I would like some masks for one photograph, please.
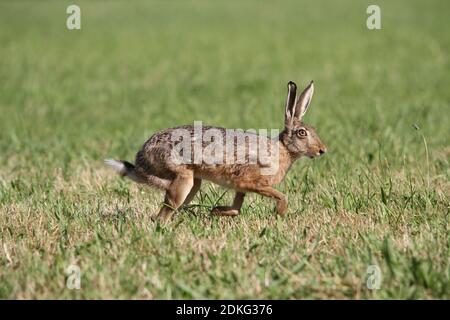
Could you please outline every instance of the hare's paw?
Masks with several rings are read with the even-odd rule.
[[[233,208],[228,206],[217,206],[219,207],[214,207],[211,212],[213,214],[219,216],[236,216],[239,214],[239,210]]]
[[[278,199],[275,209],[276,213],[280,216],[284,216],[287,210],[288,204],[287,197],[282,197],[279,201]]]

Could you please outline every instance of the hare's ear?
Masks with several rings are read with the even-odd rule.
[[[296,92],[297,88],[296,84],[294,82],[290,81],[288,84],[288,91],[285,108],[285,126],[287,129],[291,129],[294,117],[295,111]]]
[[[314,90],[314,84],[312,80],[310,83],[298,97],[296,100],[295,107],[295,118],[301,120],[306,112],[311,102],[313,96]]]

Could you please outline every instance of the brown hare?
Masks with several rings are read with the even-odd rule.
[[[213,208],[212,213],[223,216],[235,216],[239,214],[246,192],[252,192],[272,198],[276,201],[276,212],[283,216],[287,208],[287,196],[272,187],[281,182],[295,160],[303,156],[316,157],[326,152],[326,148],[319,138],[314,128],[303,123],[302,119],[311,102],[314,90],[312,80],[300,95],[296,95],[297,88],[295,82],[289,82],[285,111],[285,128],[276,138],[239,131],[235,132],[224,128],[204,126],[198,129],[195,124],[162,130],[151,137],[136,155],[135,165],[128,162],[108,159],[104,162],[121,175],[127,177],[136,182],[146,184],[166,191],[163,206],[156,217],[164,221],[170,219],[174,212],[183,204],[187,204],[192,200],[199,189],[203,179],[237,190],[232,206],[221,206]],[[259,158],[257,154],[264,143],[267,150],[265,157]],[[226,148],[224,138],[228,138]],[[229,144],[229,136],[233,137]],[[179,148],[183,141],[184,147]]]

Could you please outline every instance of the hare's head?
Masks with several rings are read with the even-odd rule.
[[[313,158],[321,155],[326,152],[326,147],[321,141],[314,128],[303,123],[302,119],[308,108],[311,102],[314,90],[314,85],[312,80],[300,95],[296,96],[296,92],[297,88],[295,82],[288,82],[288,92],[285,111],[285,128],[280,136],[280,140],[289,152],[294,158],[298,158],[302,156],[306,156]]]

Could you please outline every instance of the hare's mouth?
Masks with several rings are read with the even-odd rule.
[[[322,155],[318,152],[313,154],[308,154],[308,156],[310,159],[314,159],[319,157]]]

